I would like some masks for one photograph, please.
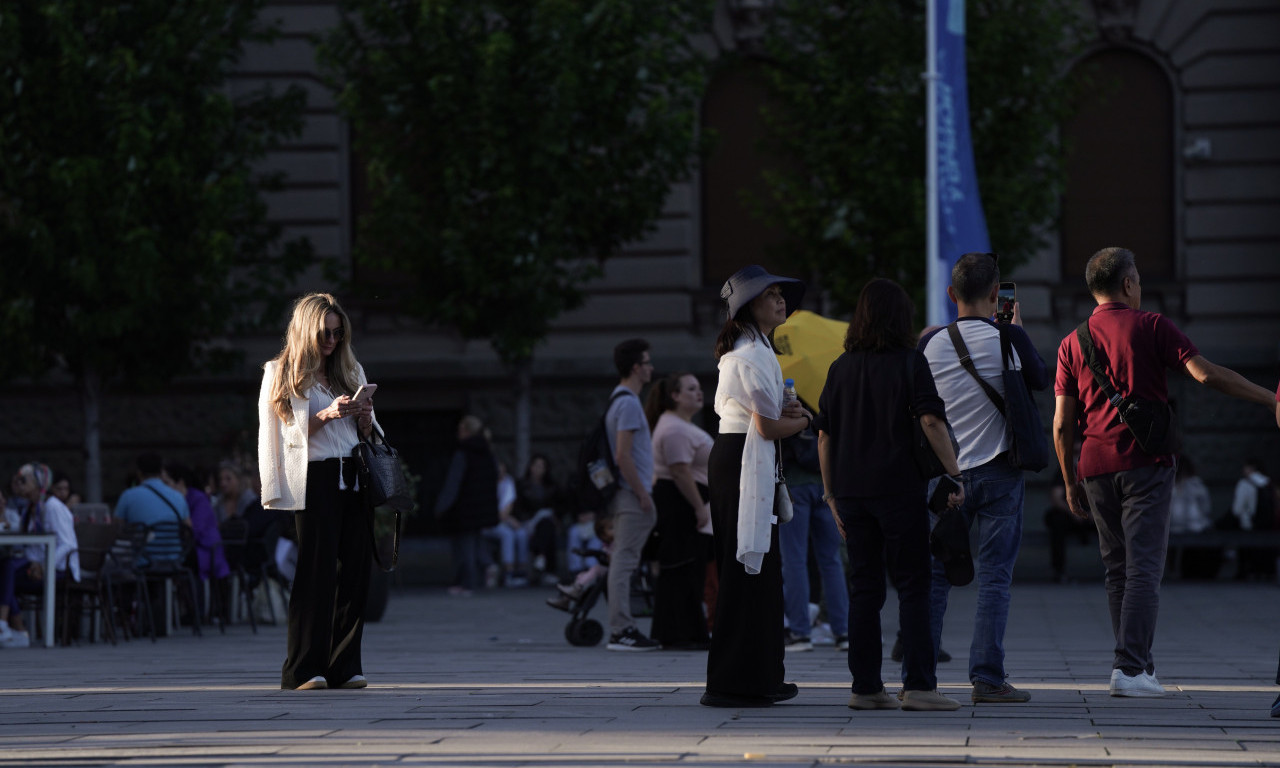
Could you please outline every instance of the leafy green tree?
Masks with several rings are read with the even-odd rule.
[[[818,273],[840,310],[849,310],[866,280],[881,275],[900,281],[921,301],[925,282],[925,99],[926,9],[924,0],[864,0],[830,3],[782,0],[767,34],[764,70],[770,86],[770,148],[781,161],[767,176],[772,196],[760,206],[771,213],[787,239],[780,255]],[[1043,245],[1057,214],[1063,179],[1064,150],[1056,133],[1070,109],[1072,88],[1063,75],[1090,35],[1074,0],[968,0],[966,25],[969,97],[975,164],[991,242],[1006,270],[1025,261]]]
[[[522,467],[528,456],[529,378],[534,351],[557,316],[582,304],[587,283],[601,274],[600,262],[652,229],[673,182],[686,177],[698,143],[695,117],[707,74],[704,60],[691,48],[691,38],[710,24],[711,0],[594,0],[345,0],[340,26],[325,39],[320,53],[367,168],[372,203],[359,225],[357,259],[404,278],[392,295],[400,309],[431,324],[451,327],[467,339],[487,339],[517,377],[517,464]]]
[[[280,187],[281,177],[254,171],[254,164],[277,139],[300,131],[305,95],[299,87],[278,95],[265,90],[232,97],[226,81],[246,42],[271,40],[273,32],[256,21],[265,0],[134,0],[129,3],[61,0],[0,3],[0,246],[6,276],[0,282],[0,318],[6,326],[7,352],[0,359],[0,374],[40,375],[59,368],[74,377],[84,408],[87,501],[101,500],[99,401],[112,384],[147,390],[186,372],[230,362],[219,337],[250,326],[273,306],[270,299],[309,256],[306,241],[279,245],[279,228],[268,223],[261,191]]]

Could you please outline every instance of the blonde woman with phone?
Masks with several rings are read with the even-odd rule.
[[[362,488],[357,487],[357,469],[350,453],[359,440],[370,438],[375,424],[372,397],[354,398],[372,391],[351,345],[351,321],[331,294],[313,293],[296,300],[281,353],[265,364],[259,400],[259,460],[264,508],[295,511],[299,551],[288,611],[287,650],[280,683],[283,689],[363,688],[368,684],[362,672],[361,643],[372,556]]]

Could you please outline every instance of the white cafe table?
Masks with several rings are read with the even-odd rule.
[[[43,634],[46,647],[54,647],[56,573],[54,560],[56,544],[56,535],[52,533],[13,533],[5,532],[0,534],[0,546],[19,545],[43,545],[45,550],[44,569],[44,597]]]

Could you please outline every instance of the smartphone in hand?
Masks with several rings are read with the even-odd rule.
[[[929,509],[936,514],[940,514],[948,508],[949,500],[950,495],[960,490],[960,485],[950,477],[942,474],[939,478],[936,486],[928,501]]]
[[[998,290],[997,303],[996,322],[1006,324],[1012,323],[1013,319],[1016,299],[1016,284],[1013,282],[1000,282]]]
[[[365,384],[360,386],[352,398],[352,402],[361,402],[370,399],[379,386],[375,384]]]

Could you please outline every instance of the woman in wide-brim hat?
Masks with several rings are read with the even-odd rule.
[[[797,686],[784,682],[783,599],[779,546],[773,508],[776,477],[775,442],[802,431],[812,421],[812,415],[799,404],[784,405],[782,372],[769,337],[797,307],[805,291],[803,282],[773,275],[755,264],[739,270],[724,285],[720,294],[729,311],[714,348],[720,371],[714,405],[721,422],[708,461],[708,480],[719,584],[703,705],[729,707],[763,707],[795,697]]]

